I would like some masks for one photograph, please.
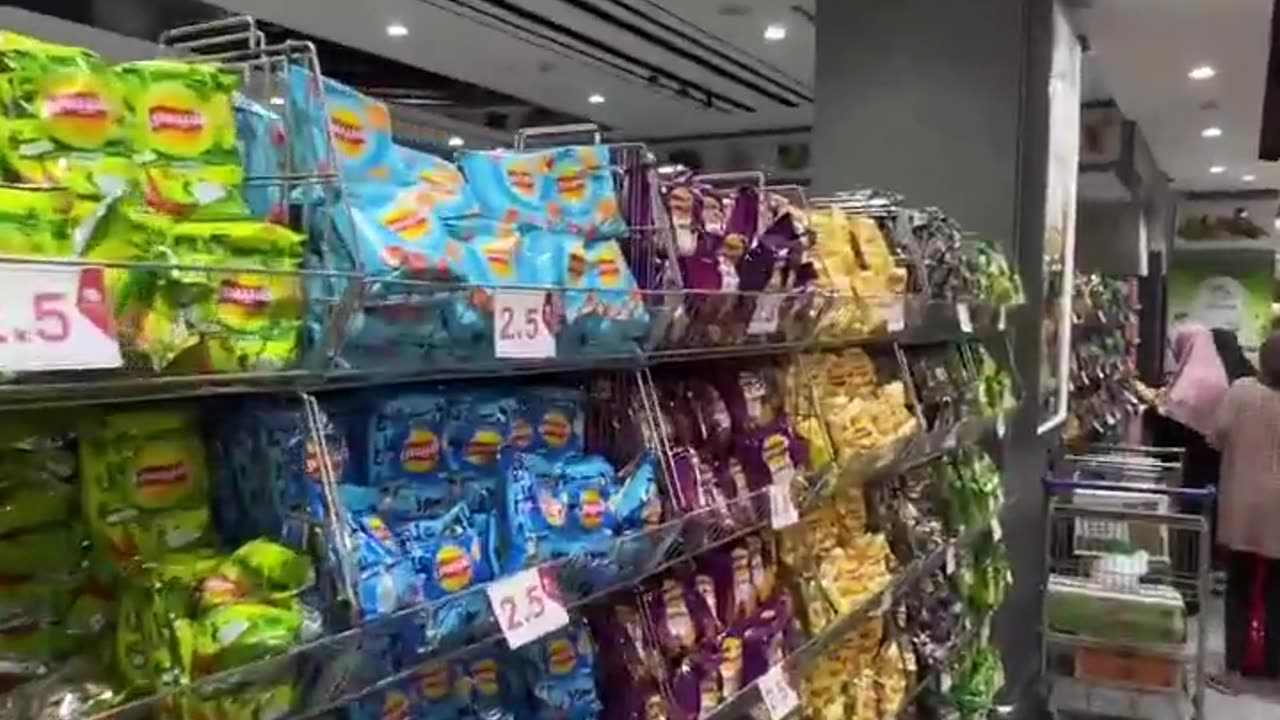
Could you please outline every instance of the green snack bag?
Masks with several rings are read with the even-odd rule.
[[[175,271],[164,281],[143,325],[142,342],[155,367],[209,372],[287,369],[295,363],[302,329],[303,297],[301,278],[296,273],[302,262],[303,237],[279,225],[254,221],[174,223],[165,242],[166,259],[179,265],[229,269],[225,271]]]
[[[49,482],[8,486],[0,489],[0,535],[7,535],[14,532],[46,525],[61,523],[71,516],[72,491],[70,487],[59,482]]]
[[[69,575],[81,569],[84,563],[86,552],[83,533],[77,524],[70,527],[56,526],[0,538],[0,574],[13,575]]]
[[[121,596],[116,622],[113,663],[118,674],[128,687],[144,693],[160,685],[174,682],[182,678],[179,649],[172,623],[174,619],[167,613],[163,603],[148,587],[129,587]]]
[[[39,189],[0,187],[0,254],[45,257],[69,257],[72,253],[72,235],[69,215],[72,205],[71,194],[61,189]]]
[[[306,557],[288,548],[265,539],[256,539],[240,547],[209,576],[201,584],[199,602],[201,608],[206,609],[248,600],[273,604],[292,598],[314,582],[314,572],[310,562]]]
[[[65,187],[81,197],[103,197],[124,191],[133,179],[133,167],[127,156],[126,114],[121,86],[115,73],[96,54],[84,49],[47,43],[11,32],[1,32],[0,37],[0,91],[10,116],[4,121],[0,154],[6,167],[23,183]]]
[[[204,613],[196,624],[195,633],[194,676],[201,676],[236,667],[281,653],[299,641],[302,624],[302,613],[297,609],[249,603],[241,603],[216,607]]]
[[[0,575],[0,624],[6,624],[15,619],[32,619],[40,621],[51,621],[63,618],[71,607],[79,579],[76,575],[53,576],[24,576]]]
[[[111,595],[100,588],[92,588],[81,591],[66,614],[63,623],[65,632],[78,637],[97,635],[113,621],[116,611]]]
[[[152,211],[187,219],[225,219],[247,217],[249,211],[240,191],[244,176],[237,144],[231,95],[239,86],[239,76],[208,65],[161,60],[126,63],[116,68],[122,79],[126,104],[132,119],[132,145],[135,160],[140,167],[142,202]]]

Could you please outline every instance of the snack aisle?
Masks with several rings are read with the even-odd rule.
[[[642,145],[556,144],[582,128],[521,133],[511,151],[463,152],[454,162],[393,144],[388,108],[325,77],[306,43],[267,44],[248,18],[166,33],[165,42],[198,58],[108,65],[87,51],[0,33],[0,84],[6,100],[0,196],[0,284],[14,293],[0,324],[5,481],[0,523],[2,718],[117,718],[737,718],[762,709],[776,720],[799,712],[811,718],[986,717],[1003,678],[988,626],[1011,580],[1000,531],[1000,440],[1020,394],[1004,332],[1007,309],[1023,302],[1020,283],[994,245],[968,239],[945,214],[878,191],[809,199],[798,188],[768,187],[762,175],[659,175]]]
[[[1139,310],[1137,280],[1133,278],[1113,277],[1094,274],[1078,274],[1074,285],[1073,318],[1073,351],[1071,361],[1071,392],[1070,413],[1064,433],[1064,441],[1068,447],[1080,450],[1093,444],[1133,442],[1142,435],[1130,425],[1140,421],[1143,404],[1136,368],[1139,337]]]

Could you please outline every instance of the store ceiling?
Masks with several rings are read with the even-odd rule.
[[[765,129],[809,124],[812,112],[813,0],[740,0],[690,3],[686,0],[369,0],[343,3],[309,3],[296,0],[211,0],[226,10],[245,13],[351,47],[367,49],[393,60],[615,128],[634,138]],[[789,35],[782,42],[766,42],[762,31],[771,22],[786,23]],[[385,33],[389,23],[403,23],[409,35],[393,39]],[[592,105],[587,98],[597,93],[606,101]]]
[[[1075,13],[1078,29],[1086,35],[1092,48],[1090,62],[1095,64],[1124,114],[1139,124],[1163,170],[1172,177],[1176,188],[1190,190],[1227,190],[1280,187],[1280,164],[1257,160],[1270,44],[1272,0],[1093,0],[1079,3]],[[1212,66],[1218,74],[1209,80],[1191,80],[1187,72],[1202,65]],[[1209,127],[1221,127],[1221,137],[1203,139],[1201,131]],[[1215,165],[1226,169],[1217,175],[1209,171]],[[1251,183],[1242,179],[1247,175],[1257,176]]]

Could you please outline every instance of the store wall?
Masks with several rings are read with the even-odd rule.
[[[1147,253],[1147,224],[1146,208],[1136,201],[1098,201],[1081,198],[1077,214],[1076,266],[1080,272],[1117,276],[1143,275],[1146,271]]]
[[[1016,260],[1028,293],[1028,303],[1010,316],[1014,363],[1027,392],[1005,442],[1002,462],[1010,505],[1003,516],[1016,582],[996,627],[1013,693],[1026,700],[1039,668],[1039,626],[1042,573],[1040,480],[1046,468],[1046,442],[1036,437],[1041,322],[1043,245],[1048,134],[1048,84],[1052,46],[1052,3],[1048,0],[973,0],[963,3],[910,0],[877,3],[819,0],[817,24],[816,116],[813,136],[814,190],[819,193],[872,185],[902,192],[912,205],[942,207],[968,230],[995,239]]]

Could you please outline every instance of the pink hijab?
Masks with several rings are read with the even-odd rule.
[[[1177,327],[1173,340],[1173,354],[1178,363],[1177,368],[1159,409],[1162,414],[1191,428],[1207,438],[1212,436],[1218,407],[1229,385],[1224,367],[1217,353],[1211,331],[1202,325],[1188,324]]]

